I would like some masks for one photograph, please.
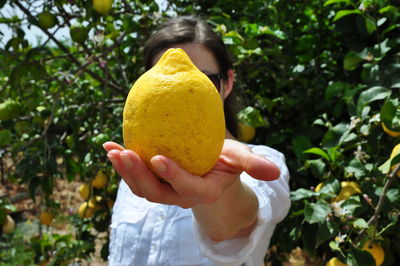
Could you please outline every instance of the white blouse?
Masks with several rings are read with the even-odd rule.
[[[210,266],[220,265],[233,266],[237,265],[256,266],[264,265],[264,258],[276,225],[287,215],[290,205],[289,175],[283,154],[267,146],[256,145],[249,145],[253,153],[265,156],[279,167],[281,174],[279,179],[272,181],[260,181],[251,177],[244,172],[240,175],[241,180],[254,190],[259,200],[259,208],[257,224],[250,236],[218,242],[213,241],[205,235],[201,233],[190,209],[184,209],[174,205],[167,205],[150,202],[133,194],[125,182],[121,180],[112,216],[109,264],[111,266],[123,265],[142,266],[152,265],[167,266],[189,265]]]

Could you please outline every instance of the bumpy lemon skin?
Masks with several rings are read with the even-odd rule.
[[[151,169],[150,159],[156,155],[163,155],[173,160],[190,173],[200,176],[205,175],[215,164],[221,152],[225,134],[225,121],[222,101],[214,85],[191,61],[188,55],[181,48],[171,48],[166,51],[155,66],[141,76],[132,87],[126,101],[123,114],[123,133],[124,143],[127,148],[136,151]]]

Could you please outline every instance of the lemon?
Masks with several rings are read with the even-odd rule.
[[[381,124],[384,131],[385,132],[389,135],[393,137],[398,137],[400,136],[400,132],[393,131],[386,127],[386,125],[382,122]]]
[[[92,186],[96,188],[102,188],[106,186],[108,181],[108,179],[106,175],[101,171],[98,171],[95,177],[92,181]]]
[[[348,265],[343,263],[336,257],[334,257],[328,261],[326,265],[327,266],[344,266]]]
[[[2,230],[3,234],[8,234],[12,233],[15,229],[15,223],[13,219],[10,215],[7,215],[5,218],[5,219],[2,226]]]
[[[187,54],[181,48],[171,48],[166,51],[155,65],[138,79],[132,87],[126,100],[123,113],[123,134],[125,146],[129,149],[135,150],[151,169],[150,159],[156,155],[163,155],[173,160],[190,173],[201,176],[207,173],[215,164],[221,151],[225,135],[225,122],[222,102],[220,96],[212,82],[194,65]]]
[[[86,27],[78,25],[75,25],[71,27],[69,32],[70,32],[71,39],[75,42],[80,43],[78,44],[83,44],[86,40],[88,36],[88,30]]]
[[[356,182],[352,181],[342,181],[341,184],[341,189],[338,196],[336,197],[336,201],[346,200],[353,195],[359,193],[361,193],[361,190],[359,186]]]
[[[93,0],[93,8],[99,13],[105,15],[109,12],[112,6],[113,2],[112,0]]]
[[[85,200],[87,200],[90,196],[90,185],[88,184],[84,184],[80,185],[79,189],[79,193],[81,197]]]
[[[368,241],[363,245],[362,250],[368,251],[374,258],[377,266],[378,266],[382,265],[384,261],[385,255],[383,248],[378,244],[374,242],[371,243],[371,241]]]
[[[40,215],[39,219],[41,224],[45,225],[49,225],[51,224],[53,219],[53,215],[51,213],[47,212],[42,212]]]
[[[400,153],[400,144],[397,144],[393,149],[391,153],[390,158],[394,158],[396,156]],[[398,164],[394,165],[393,165],[391,169],[393,170],[397,165]],[[396,174],[400,177],[400,171]]]
[[[256,132],[256,129],[253,127],[245,124],[241,122],[239,122],[238,127],[238,140],[242,142],[247,142],[251,141],[254,137]]]
[[[93,216],[95,212],[95,207],[92,203],[88,202],[85,202],[81,204],[78,210],[78,215],[82,218],[89,218]]]
[[[51,28],[55,26],[57,22],[56,16],[49,12],[50,11],[45,11],[41,13],[40,13],[38,17],[39,22],[39,26],[42,28],[47,29]]]

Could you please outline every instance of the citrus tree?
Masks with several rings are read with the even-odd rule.
[[[0,223],[2,227],[0,263],[16,262],[20,264],[47,263],[56,265],[81,260],[90,260],[101,238],[100,255],[105,261],[108,253],[108,225],[119,179],[108,163],[101,144],[108,139],[122,143],[121,130],[123,105],[130,86],[143,72],[142,47],[149,34],[165,17],[188,14],[203,16],[212,24],[228,46],[235,59],[236,90],[244,105],[238,115],[242,125],[241,138],[246,141],[272,146],[285,154],[291,175],[292,207],[287,217],[276,229],[266,261],[279,264],[288,258],[284,256],[299,246],[317,264],[390,265],[400,259],[399,240],[399,223],[400,191],[398,179],[400,120],[399,100],[400,76],[399,62],[400,38],[399,2],[395,0],[360,0],[292,1],[288,0],[214,1],[165,0],[159,6],[155,1],[102,0],[46,1],[0,0],[0,36],[10,32],[10,37],[0,39],[0,165],[2,185],[17,184],[27,190],[36,207],[35,214],[43,229],[58,223],[69,223],[73,229],[62,233],[40,229],[27,238],[11,220],[18,211],[10,194],[0,195]],[[78,183],[79,204],[72,209],[72,216],[61,212],[60,203],[55,196],[58,182]],[[33,32],[41,32],[38,39],[32,39]]]

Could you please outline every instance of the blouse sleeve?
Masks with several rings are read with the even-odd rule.
[[[253,153],[264,156],[273,162],[279,167],[281,175],[279,179],[272,181],[262,181],[254,179],[246,173],[242,173],[241,180],[251,188],[252,188],[259,200],[259,207],[256,227],[248,237],[232,239],[220,242],[214,242],[207,236],[202,234],[194,218],[193,222],[195,234],[199,241],[201,249],[204,255],[218,265],[229,265],[229,266],[246,264],[246,265],[259,265],[263,260],[276,225],[285,218],[289,210],[290,206],[289,174],[283,154],[267,146],[251,146]]]

